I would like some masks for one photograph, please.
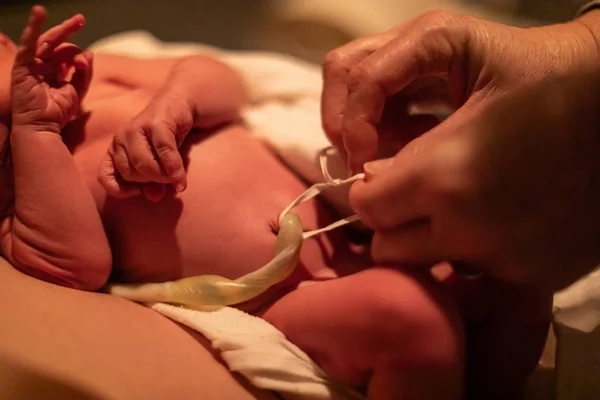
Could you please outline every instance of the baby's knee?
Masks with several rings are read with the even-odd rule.
[[[400,368],[410,366],[430,366],[435,368],[458,367],[463,363],[463,332],[460,320],[450,300],[434,282],[426,277],[392,269],[375,269],[362,272],[360,282],[348,296],[352,298],[353,307],[357,317],[365,323],[360,328],[357,355],[362,358],[361,362],[368,364],[373,368],[395,366]]]

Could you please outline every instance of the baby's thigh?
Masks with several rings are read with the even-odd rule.
[[[450,300],[431,277],[392,268],[371,268],[343,278],[314,284],[298,289],[279,300],[263,316],[312,357],[333,377],[355,387],[369,387],[368,391],[372,393],[374,381],[378,371],[386,375],[399,373],[410,374],[412,378],[435,371],[451,371],[457,382],[453,382],[459,391],[463,360],[463,335],[460,320]],[[398,376],[392,376],[393,381],[402,382]],[[386,398],[390,396],[382,395],[373,398]]]
[[[4,259],[0,258],[0,322],[0,392],[9,391],[12,398],[49,398],[37,390],[69,394],[72,398],[105,399],[189,399],[193,398],[212,399],[273,399],[267,393],[244,386],[213,356],[201,338],[147,308],[112,296],[69,289],[37,280],[14,270]],[[7,375],[12,382],[7,390],[2,381]]]

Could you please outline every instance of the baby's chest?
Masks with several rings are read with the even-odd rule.
[[[306,186],[272,156],[268,150],[241,127],[228,127],[206,135],[193,132],[181,149],[187,168],[188,188],[176,196],[171,192],[157,204],[140,197],[124,201],[107,200],[104,209],[104,216],[110,240],[113,245],[115,262],[122,278],[132,281],[166,280],[201,274],[215,274],[235,278],[259,268],[273,257],[275,248],[275,230],[279,213],[301,193],[306,190]],[[318,241],[311,240],[304,244],[299,269],[310,270],[309,275],[327,269],[327,261],[338,249],[325,237]],[[306,230],[315,229],[319,224],[328,222],[327,211],[312,202],[297,210]]]
[[[109,141],[112,137],[146,107],[151,98],[152,94],[144,90],[128,90],[122,89],[104,97],[95,97],[83,103],[81,115],[75,120],[69,123],[63,131],[63,139],[74,155],[85,150],[99,140]]]
[[[63,131],[63,140],[69,149],[80,172],[88,184],[98,203],[104,199],[103,192],[97,182],[97,175],[99,166],[109,147],[115,134],[125,127],[148,103],[150,99],[150,94],[142,91],[122,91],[111,96],[92,100],[85,103],[83,112],[77,119],[70,122]]]

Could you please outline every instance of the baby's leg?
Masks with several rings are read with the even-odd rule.
[[[331,377],[356,388],[365,390],[370,400],[391,399],[459,399],[462,393],[463,367],[463,335],[458,316],[432,278],[396,269],[372,268],[346,277],[303,287],[283,297],[262,316],[283,332],[293,342],[314,358]]]

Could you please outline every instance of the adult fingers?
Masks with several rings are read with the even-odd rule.
[[[377,158],[390,157],[394,155],[411,141],[438,125],[440,122],[439,118],[429,114],[412,114],[409,109],[412,99],[406,96],[403,92],[388,99],[380,121],[377,126],[378,136],[378,154]]]
[[[364,181],[357,181],[351,188],[349,196],[350,203],[352,207],[366,225],[375,230],[384,230],[393,228],[411,221],[427,217],[428,210],[421,201],[424,181],[422,161],[415,157],[411,157],[412,153],[420,151],[409,148],[422,146],[417,138],[394,157],[368,163],[364,165],[365,177]]]
[[[342,128],[343,118],[348,92],[347,81],[348,75],[353,66],[376,50],[390,41],[395,37],[396,33],[392,30],[384,33],[361,38],[328,53],[325,58],[323,65],[323,87],[321,101],[321,109],[323,129],[331,142],[340,152],[341,157],[345,158],[345,150],[343,144]]]
[[[451,65],[456,65],[465,56],[469,27],[464,22],[462,17],[442,12],[428,13],[419,19],[418,23],[413,25],[411,30],[389,42],[355,65],[348,73],[348,96],[343,114],[342,133],[345,148],[350,158],[350,166],[354,171],[362,169],[363,164],[375,158],[378,140],[377,124],[379,123],[387,98],[399,92],[417,79],[448,73]]]
[[[445,120],[426,133],[414,139],[401,149],[394,157],[375,161],[364,164],[365,180],[354,183],[350,192],[350,203],[365,224],[376,230],[391,229],[414,220],[431,217],[432,210],[442,198],[453,199],[455,192],[468,186],[471,174],[469,168],[473,158],[473,150],[468,140],[461,139],[478,116],[469,106],[458,110]],[[422,120],[423,127],[430,122]]]
[[[437,248],[431,226],[427,220],[422,220],[406,224],[397,228],[388,230],[379,230],[374,233],[371,245],[371,254],[374,262],[385,264],[404,264],[430,267],[441,260],[441,256],[437,252]]]

